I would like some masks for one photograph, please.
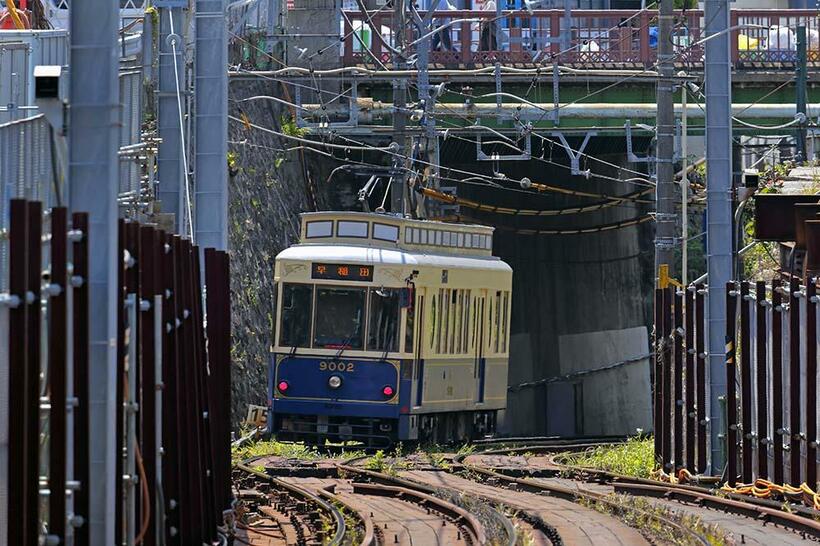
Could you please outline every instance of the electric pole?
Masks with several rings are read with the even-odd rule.
[[[705,51],[704,72],[706,83],[706,165],[707,221],[708,327],[709,397],[710,473],[720,475],[725,464],[728,431],[723,413],[726,401],[727,385],[725,341],[727,321],[726,298],[726,287],[732,276],[733,262],[732,248],[733,224],[731,205],[732,159],[730,34],[728,30],[730,17],[729,0],[705,0]]]
[[[391,197],[391,212],[404,215],[405,211],[405,205],[404,201],[406,173],[405,168],[409,150],[406,135],[407,117],[406,113],[407,83],[405,78],[397,78],[393,83],[394,102],[393,119],[393,141],[398,145],[396,151],[399,155],[395,156],[393,163],[394,171],[391,181],[390,191]],[[393,56],[394,69],[398,71],[405,69],[404,52],[406,13],[404,0],[393,0],[394,4],[393,31],[395,52]]]
[[[673,0],[661,0],[659,17],[658,48],[659,74],[656,91],[657,112],[656,183],[656,236],[655,240],[656,260],[656,274],[664,264],[671,270],[674,259],[675,236],[676,230],[674,166],[674,99],[673,95],[674,79],[674,60],[672,39],[673,17]]]

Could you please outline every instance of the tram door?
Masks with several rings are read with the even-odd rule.
[[[484,403],[485,379],[485,371],[486,365],[484,352],[486,341],[486,312],[485,308],[487,290],[480,290],[474,305],[473,329],[474,335],[473,341],[474,353],[474,377],[476,381],[476,394],[475,399],[476,403]]]
[[[413,404],[418,407],[422,405],[423,399],[424,371],[424,361],[422,355],[423,346],[425,337],[425,327],[424,323],[425,313],[425,298],[423,289],[418,289],[417,294],[417,299],[415,312],[416,330],[414,354],[414,379],[416,382],[416,397]]]

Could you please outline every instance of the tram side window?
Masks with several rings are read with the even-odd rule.
[[[414,304],[406,309],[406,320],[405,343],[404,352],[409,353],[413,352],[414,341],[415,311],[416,305]]]
[[[283,284],[281,312],[280,346],[293,347],[309,347],[311,314],[313,305],[313,286],[302,284]]]
[[[381,288],[370,291],[369,321],[367,350],[394,352],[398,352],[399,318],[399,289],[389,289]]]
[[[466,354],[469,350],[470,311],[471,303],[471,291],[466,289],[464,296],[463,321],[462,344],[462,353]]]
[[[438,322],[437,319],[437,296],[433,294],[431,305],[431,318],[430,322],[432,327],[430,331],[430,348],[432,352],[433,347],[434,349]]]
[[[501,323],[501,317],[502,295],[502,291],[497,291],[495,298],[496,305],[495,310],[494,327],[495,325],[494,342],[494,353],[500,353]]]
[[[364,323],[365,289],[348,288],[317,287],[315,319],[314,347],[332,349],[362,349],[364,340]]]
[[[452,299],[453,305],[453,325],[451,337],[450,352],[454,354],[457,354],[461,352],[461,341],[460,334],[462,326],[461,323],[463,296],[463,290],[454,290]]]
[[[501,327],[501,352],[506,354],[507,348],[507,333],[509,321],[509,305],[510,295],[509,291],[504,291],[503,295]]]

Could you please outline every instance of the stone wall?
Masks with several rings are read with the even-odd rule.
[[[299,144],[235,121],[229,121],[229,157],[230,171],[229,246],[231,250],[232,288],[233,360],[234,364],[232,409],[234,426],[246,416],[248,404],[265,405],[266,399],[267,365],[271,347],[274,316],[274,263],[277,253],[298,240],[299,212],[353,207],[356,190],[344,177],[334,177],[331,187],[325,183],[330,170],[341,164],[321,155],[303,151],[281,151]],[[230,84],[230,115],[238,117],[246,116],[250,123],[279,132],[290,114],[287,108],[271,100],[236,101],[253,96],[282,96],[282,89],[278,83],[268,80],[232,80]]]

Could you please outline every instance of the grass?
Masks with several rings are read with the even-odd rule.
[[[392,454],[386,454],[383,450],[379,450],[372,456],[365,461],[364,466],[365,469],[393,476],[398,475],[399,471],[406,470],[409,466],[406,461],[401,460],[402,454],[402,447],[400,443]]]
[[[343,449],[330,452],[321,452],[314,446],[309,446],[299,443],[289,443],[272,440],[266,440],[257,442],[232,450],[232,459],[237,462],[253,457],[266,456],[274,456],[305,461],[313,461],[321,459],[344,459],[364,455],[364,451]]]
[[[599,512],[615,516],[626,524],[642,533],[646,537],[660,543],[687,546],[701,543],[691,536],[674,527],[665,525],[658,517],[673,521],[682,527],[689,530],[705,538],[711,546],[724,546],[730,543],[725,534],[718,526],[705,524],[699,517],[681,512],[676,512],[654,504],[646,499],[624,495],[611,494],[603,499],[617,504],[617,509],[606,502],[594,501],[583,501],[579,503]]]
[[[634,437],[621,444],[599,446],[582,452],[570,454],[564,457],[563,462],[569,465],[585,467],[612,472],[618,474],[636,477],[647,478],[655,466],[653,442],[651,438]]]

